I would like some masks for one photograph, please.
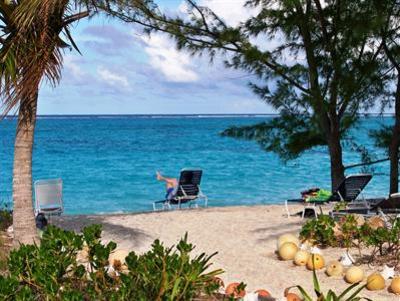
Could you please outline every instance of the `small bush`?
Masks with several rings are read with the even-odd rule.
[[[343,217],[337,222],[329,216],[322,215],[316,219],[308,221],[304,224],[300,232],[300,237],[304,240],[308,240],[319,246],[344,247],[348,249],[353,248],[358,249],[359,258],[359,262],[385,264],[396,266],[400,263],[400,218],[394,218],[387,223],[391,226],[385,227],[370,226],[368,222],[359,226],[354,215],[348,215]],[[362,251],[369,252],[363,256]]]
[[[309,240],[318,244],[324,247],[327,246],[332,246],[336,244],[336,240],[335,238],[333,229],[335,225],[335,221],[329,216],[325,215],[320,215],[317,219],[313,219],[306,222],[303,226],[300,232],[300,238],[304,240]]]
[[[157,239],[153,244],[151,250],[141,256],[131,251],[125,260],[127,265],[121,262],[114,262],[114,267],[109,265],[108,258],[117,246],[113,241],[105,245],[101,243],[101,226],[93,225],[84,229],[82,234],[77,234],[51,226],[47,228],[43,235],[40,246],[34,245],[21,245],[19,249],[11,252],[8,264],[9,276],[5,277],[0,276],[0,300],[7,300],[144,300],[191,300],[197,295],[212,294],[220,287],[214,279],[216,275],[221,274],[222,270],[207,271],[211,264],[210,260],[215,254],[208,256],[203,253],[194,257],[190,256],[195,246],[187,243],[187,235],[177,244],[176,248],[167,248]],[[86,262],[82,263],[81,254],[85,254]]]
[[[11,224],[12,226],[12,211],[9,204],[5,202],[0,200],[0,231],[5,231]]]

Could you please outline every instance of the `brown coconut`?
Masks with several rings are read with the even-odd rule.
[[[345,279],[348,283],[352,284],[361,282],[364,278],[364,272],[360,267],[356,266],[352,266],[346,271],[345,275]]]
[[[394,277],[391,283],[389,289],[390,287],[390,292],[391,292],[397,295],[400,295],[400,277]]]
[[[333,277],[342,276],[344,271],[343,266],[339,261],[333,261],[329,262],[326,269],[326,273],[329,277]]]
[[[300,250],[295,254],[294,261],[295,265],[300,266],[304,266],[306,265],[308,260],[310,256],[310,253],[304,250]]]
[[[287,242],[291,242],[298,246],[300,245],[300,242],[297,236],[293,234],[289,233],[288,233],[281,235],[278,239],[277,243],[277,247],[278,251],[279,249],[283,244]]]
[[[372,291],[383,290],[385,287],[385,280],[381,274],[377,273],[373,273],[367,277],[367,286],[366,284],[367,289]]]
[[[312,270],[319,270],[321,269],[325,266],[325,262],[323,257],[319,254],[312,254],[309,258],[306,265],[307,269]]]
[[[291,242],[286,242],[280,246],[278,253],[280,258],[283,260],[293,260],[298,250],[298,246],[295,243]]]
[[[272,295],[269,293],[270,292],[264,289],[259,289],[254,292],[257,293],[258,297],[267,298],[265,297],[269,297]]]
[[[297,294],[293,293],[289,293],[285,296],[287,301],[302,301],[302,300]]]
[[[246,294],[247,293],[243,290],[241,290],[237,287],[241,284],[240,283],[234,282],[228,285],[225,290],[225,295],[235,298],[241,298],[245,296]]]

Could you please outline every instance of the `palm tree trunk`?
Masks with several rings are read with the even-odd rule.
[[[18,247],[21,243],[26,244],[39,243],[38,236],[35,223],[33,207],[32,186],[32,158],[34,138],[34,131],[35,127],[38,93],[22,100],[20,104],[14,151],[13,182],[13,217],[14,239],[13,243],[14,247]]]

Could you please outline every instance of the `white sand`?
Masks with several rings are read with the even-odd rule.
[[[205,252],[209,254],[218,251],[214,259],[214,268],[222,268],[226,271],[221,277],[226,284],[236,281],[247,283],[247,290],[251,291],[262,288],[267,289],[277,298],[281,298],[286,287],[299,284],[312,294],[312,273],[303,267],[296,267],[290,262],[279,261],[275,253],[277,237],[284,233],[292,232],[297,233],[304,221],[298,217],[285,218],[283,206],[273,205],[272,206],[232,207],[200,209],[150,213],[118,215],[76,216],[65,216],[52,220],[57,224],[65,228],[79,231],[83,226],[94,223],[99,223],[103,225],[103,236],[105,241],[112,240],[118,243],[118,248],[133,250],[140,253],[149,249],[152,242],[158,238],[168,246],[175,244],[188,231],[190,241],[196,245],[196,252]],[[323,291],[330,288],[339,293],[348,286],[342,279],[329,278],[322,271],[318,273]],[[400,300],[400,297],[389,293],[385,290],[380,292],[370,292],[365,290],[361,295],[376,300]],[[335,249],[322,250],[326,261],[338,259],[343,250]],[[365,266],[368,275],[372,270]]]

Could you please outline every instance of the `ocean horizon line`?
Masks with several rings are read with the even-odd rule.
[[[211,113],[199,114],[194,114],[179,113],[175,114],[38,114],[37,117],[39,119],[62,119],[66,118],[70,119],[77,118],[83,119],[81,118],[100,118],[98,119],[107,118],[149,118],[250,118],[255,118],[272,117],[279,116],[279,113],[231,113],[215,114]],[[380,113],[373,112],[369,113],[360,113],[359,115],[363,117],[376,117],[381,116],[390,117],[395,115],[392,113]],[[15,115],[8,115],[3,118],[8,119],[15,119],[19,116]]]

